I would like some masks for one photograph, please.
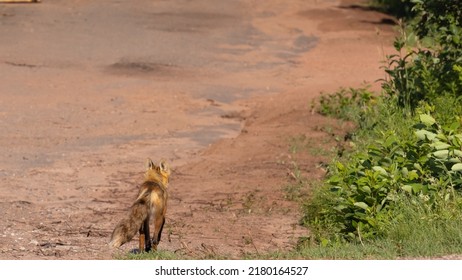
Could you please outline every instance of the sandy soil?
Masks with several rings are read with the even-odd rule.
[[[321,93],[369,82],[378,90],[377,79],[384,78],[380,65],[394,38],[389,16],[362,8],[359,1],[310,0],[226,1],[198,0],[147,1],[44,0],[39,4],[0,4],[0,155],[0,259],[110,259],[137,246],[135,240],[114,251],[106,246],[113,228],[133,201],[142,176],[146,157],[168,159],[173,168],[168,214],[160,249],[180,253],[192,258],[223,257],[239,259],[248,254],[292,249],[299,237],[311,234],[307,229],[299,226],[300,213],[298,203],[286,199],[285,187],[291,183],[295,162],[305,178],[313,181],[323,176],[322,163],[329,160],[322,151],[336,144],[331,133],[344,129],[340,123],[322,117],[312,112],[311,101]],[[302,139],[306,148],[294,154],[290,149],[294,139]]]

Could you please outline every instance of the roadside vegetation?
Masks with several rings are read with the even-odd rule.
[[[288,257],[339,259],[374,259],[435,257],[462,253],[462,40],[462,7],[459,0],[375,0],[374,5],[401,17],[400,34],[393,43],[397,53],[387,57],[387,63],[384,67],[387,77],[382,83],[382,92],[373,94],[367,88],[355,89],[343,89],[338,92],[320,96],[317,108],[319,113],[355,123],[356,129],[348,139],[349,148],[329,164],[326,179],[303,202],[304,215],[302,223],[312,230],[312,236],[301,239],[298,249]]]

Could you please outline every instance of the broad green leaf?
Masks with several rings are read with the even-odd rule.
[[[346,170],[345,169],[344,165],[340,162],[339,163],[337,160],[336,165],[338,169],[338,170],[342,171]]]
[[[400,188],[403,190],[409,193],[418,193],[422,190],[423,186],[422,184],[419,184],[415,183],[417,184],[404,185]]]
[[[412,180],[417,179],[419,177],[416,170],[413,170],[409,171],[408,168],[404,167],[403,169],[402,167],[401,173],[403,177],[404,178]]]
[[[383,175],[385,176],[389,174],[388,173],[383,167],[379,166],[374,166],[371,168],[375,171],[379,172]]]
[[[419,176],[416,170],[413,170],[408,173],[408,177],[410,180],[414,180],[419,178]]]
[[[462,151],[460,150],[455,150],[453,151],[454,155],[461,157],[462,157]]]
[[[452,171],[462,171],[462,163],[458,163],[454,164],[451,168]]]
[[[427,140],[432,140],[436,138],[436,134],[423,129],[415,131],[415,134],[419,140],[424,140],[429,139]]]
[[[436,139],[437,138],[444,141],[448,142],[449,141],[449,137],[448,136],[441,132],[440,132],[436,135]],[[434,141],[437,142],[441,142],[439,141]]]
[[[340,182],[342,181],[342,180],[341,176],[337,175],[333,175],[335,176],[330,177],[328,181],[330,185],[331,184],[333,185]]]
[[[406,178],[408,177],[409,172],[407,168],[405,167],[403,167],[401,171],[402,172],[402,176]]]
[[[376,198],[369,196],[368,196],[364,198],[364,201],[369,205],[374,205],[376,201]]]
[[[427,114],[422,114],[418,117],[420,117],[420,121],[423,123],[428,126],[432,126],[436,122],[434,118]]]
[[[441,150],[439,151],[433,152],[433,155],[439,159],[447,159],[449,155],[449,150]]]
[[[450,131],[455,131],[460,127],[460,123],[457,121],[453,123],[452,123],[449,128]]]
[[[413,190],[412,186],[408,185],[404,185],[400,188],[409,193],[412,193],[412,188]]]
[[[368,205],[366,203],[362,202],[357,202],[353,204],[355,205],[355,206],[360,208],[366,210],[368,209]]]
[[[398,142],[397,139],[398,138],[394,135],[393,135],[391,136],[390,136],[386,139],[384,143],[386,147],[389,147],[394,144]]]
[[[423,189],[423,185],[421,184],[415,183],[417,184],[411,184],[412,188],[414,192],[414,193],[418,193],[419,192]]]
[[[448,149],[451,145],[448,144],[443,142],[438,141],[438,142],[433,143],[432,146],[437,150],[441,150]]]
[[[366,193],[370,194],[371,193],[371,189],[367,186],[362,186],[361,189]]]

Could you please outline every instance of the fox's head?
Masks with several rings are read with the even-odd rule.
[[[146,161],[146,166],[145,179],[149,181],[153,181],[162,183],[166,188],[168,185],[169,179],[171,172],[170,168],[166,160],[162,159],[160,160],[159,165],[155,165],[149,157]]]

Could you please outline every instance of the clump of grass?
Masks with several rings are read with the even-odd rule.
[[[403,198],[397,203],[396,218],[389,225],[385,236],[363,242],[331,241],[321,244],[303,241],[296,252],[300,257],[316,259],[383,259],[436,258],[447,255],[462,254],[462,208],[461,197],[449,202],[445,202],[435,207],[429,207],[417,202],[411,198]]]
[[[293,170],[290,170],[288,175],[291,179],[289,183],[284,187],[284,193],[285,199],[292,201],[298,201],[305,196],[308,182],[305,180],[307,179],[302,176],[302,173],[298,166],[294,161],[293,164]]]
[[[361,88],[347,88],[349,89],[342,88],[335,92],[329,94],[321,93],[319,100],[319,105],[318,112],[323,115],[356,122],[359,123],[369,109],[369,105],[376,103],[376,96],[366,87]]]
[[[133,253],[131,252],[123,254],[116,256],[116,259],[123,260],[177,260],[186,259],[186,257],[169,251],[163,250],[160,250],[156,251],[147,252],[139,253]]]
[[[327,259],[331,260],[344,259],[378,260],[383,259],[432,259],[441,258],[448,255],[462,255],[462,196],[450,202],[441,202],[440,206],[430,207],[421,204],[410,198],[403,198],[397,203],[399,211],[397,211],[395,220],[389,224],[386,236],[361,242],[359,241],[349,242],[340,239],[336,241],[328,240],[320,243],[309,237],[300,238],[300,241],[296,249],[288,252],[279,250],[263,254],[249,254],[244,257],[248,259]]]
[[[398,204],[398,208],[395,221],[390,223],[386,238],[400,256],[407,257],[436,257],[451,254],[462,254],[462,199],[459,194],[454,199],[448,200],[442,199],[432,206],[420,203],[416,198],[406,198],[401,200]]]

